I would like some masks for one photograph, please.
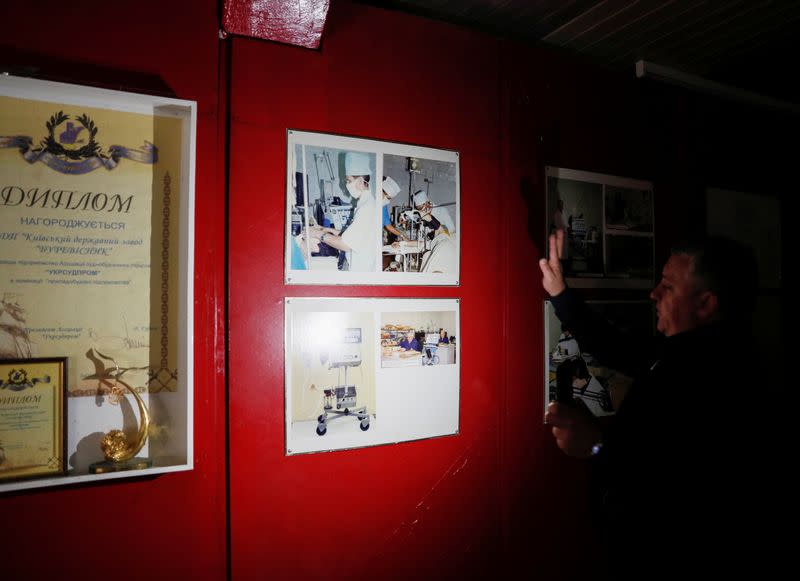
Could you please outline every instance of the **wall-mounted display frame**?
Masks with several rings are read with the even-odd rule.
[[[459,388],[460,362],[459,303],[458,299],[318,298],[286,298],[285,304],[285,394],[286,454],[332,451],[408,441],[457,434],[459,429]]]
[[[289,129],[287,135],[286,219],[285,230],[285,284],[458,285],[460,269],[460,179],[459,152],[384,141]]]
[[[598,417],[615,414],[633,381],[632,377],[613,367],[596,354],[589,353],[581,347],[569,328],[559,320],[551,301],[545,300],[544,305],[544,371],[544,411],[550,402],[557,400],[559,389],[584,403],[591,413]],[[590,308],[631,341],[638,342],[651,340],[655,334],[655,313],[654,302],[647,300],[594,300],[586,302]]]
[[[653,186],[651,182],[590,172],[546,166],[547,211],[546,236],[559,228],[565,230],[565,241],[561,267],[571,287],[620,288],[643,289],[652,287],[655,275],[654,220]]]
[[[192,430],[193,326],[192,307],[196,102],[3,75],[0,79],[0,237],[3,250],[0,265],[0,359],[67,358],[68,364],[67,468],[64,476],[0,484],[0,491],[67,484],[192,469],[193,461]],[[111,429],[136,432],[142,409],[149,410],[151,431],[141,454],[152,468],[90,475],[90,466],[104,460],[99,438]],[[144,403],[141,407],[120,386],[133,388]]]

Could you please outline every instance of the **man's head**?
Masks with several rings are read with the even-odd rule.
[[[372,173],[370,162],[370,158],[368,154],[357,152],[347,152],[344,159],[345,173],[345,183],[347,191],[353,198],[358,199],[365,193],[369,193],[369,184]]]
[[[662,271],[662,279],[649,296],[655,301],[658,318],[657,328],[667,337],[722,320],[747,320],[751,313],[756,289],[756,264],[752,253],[737,242],[719,237],[712,237],[700,243],[685,244],[674,247],[670,257]]]
[[[409,342],[413,340],[415,336],[415,332],[412,330],[410,330],[406,332],[406,338]]]
[[[345,180],[346,188],[349,193],[353,198],[358,199],[365,193],[369,193],[369,187],[370,175],[347,175]]]

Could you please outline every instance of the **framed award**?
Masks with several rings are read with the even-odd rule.
[[[0,360],[0,481],[17,479],[63,475],[66,471],[66,411],[67,407],[66,388],[66,358]]]
[[[131,436],[133,422],[144,427],[149,419],[136,413],[146,409],[161,430],[158,437],[138,437],[112,454],[134,451],[149,462],[136,462],[137,469],[151,474],[193,469],[193,287],[196,102],[20,77],[0,75],[0,346],[2,414],[0,418],[0,438],[6,460],[0,464],[0,492],[97,481],[96,467],[106,456],[96,436],[118,427]],[[65,375],[60,382],[53,363],[33,369],[32,359],[66,357]],[[19,371],[22,365],[30,378],[50,377],[50,382],[26,383]],[[56,453],[64,423],[67,428],[66,453]],[[67,389],[68,407],[55,398],[62,386]],[[104,478],[121,478],[130,472],[110,471]],[[68,458],[68,475],[62,475],[64,458]],[[28,478],[53,472],[53,477]],[[27,409],[33,400],[39,408]]]

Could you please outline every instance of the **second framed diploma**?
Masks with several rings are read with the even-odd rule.
[[[64,474],[66,469],[66,358],[11,360],[0,361],[0,481],[5,480]]]

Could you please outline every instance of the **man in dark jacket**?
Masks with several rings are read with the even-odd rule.
[[[714,238],[701,244],[674,248],[650,297],[656,302],[657,328],[665,336],[658,348],[624,339],[565,285],[559,260],[564,234],[560,231],[550,237],[550,256],[540,261],[544,288],[551,296],[558,318],[572,330],[582,348],[637,379],[613,418],[598,420],[578,403],[550,403],[546,419],[560,448],[568,455],[592,461],[591,500],[612,579],[645,579],[739,570],[743,555],[758,545],[746,537],[755,525],[759,471],[753,434],[746,433],[756,400],[757,387],[752,364],[755,356],[749,322],[755,294],[756,268],[753,256],[733,240]]]

